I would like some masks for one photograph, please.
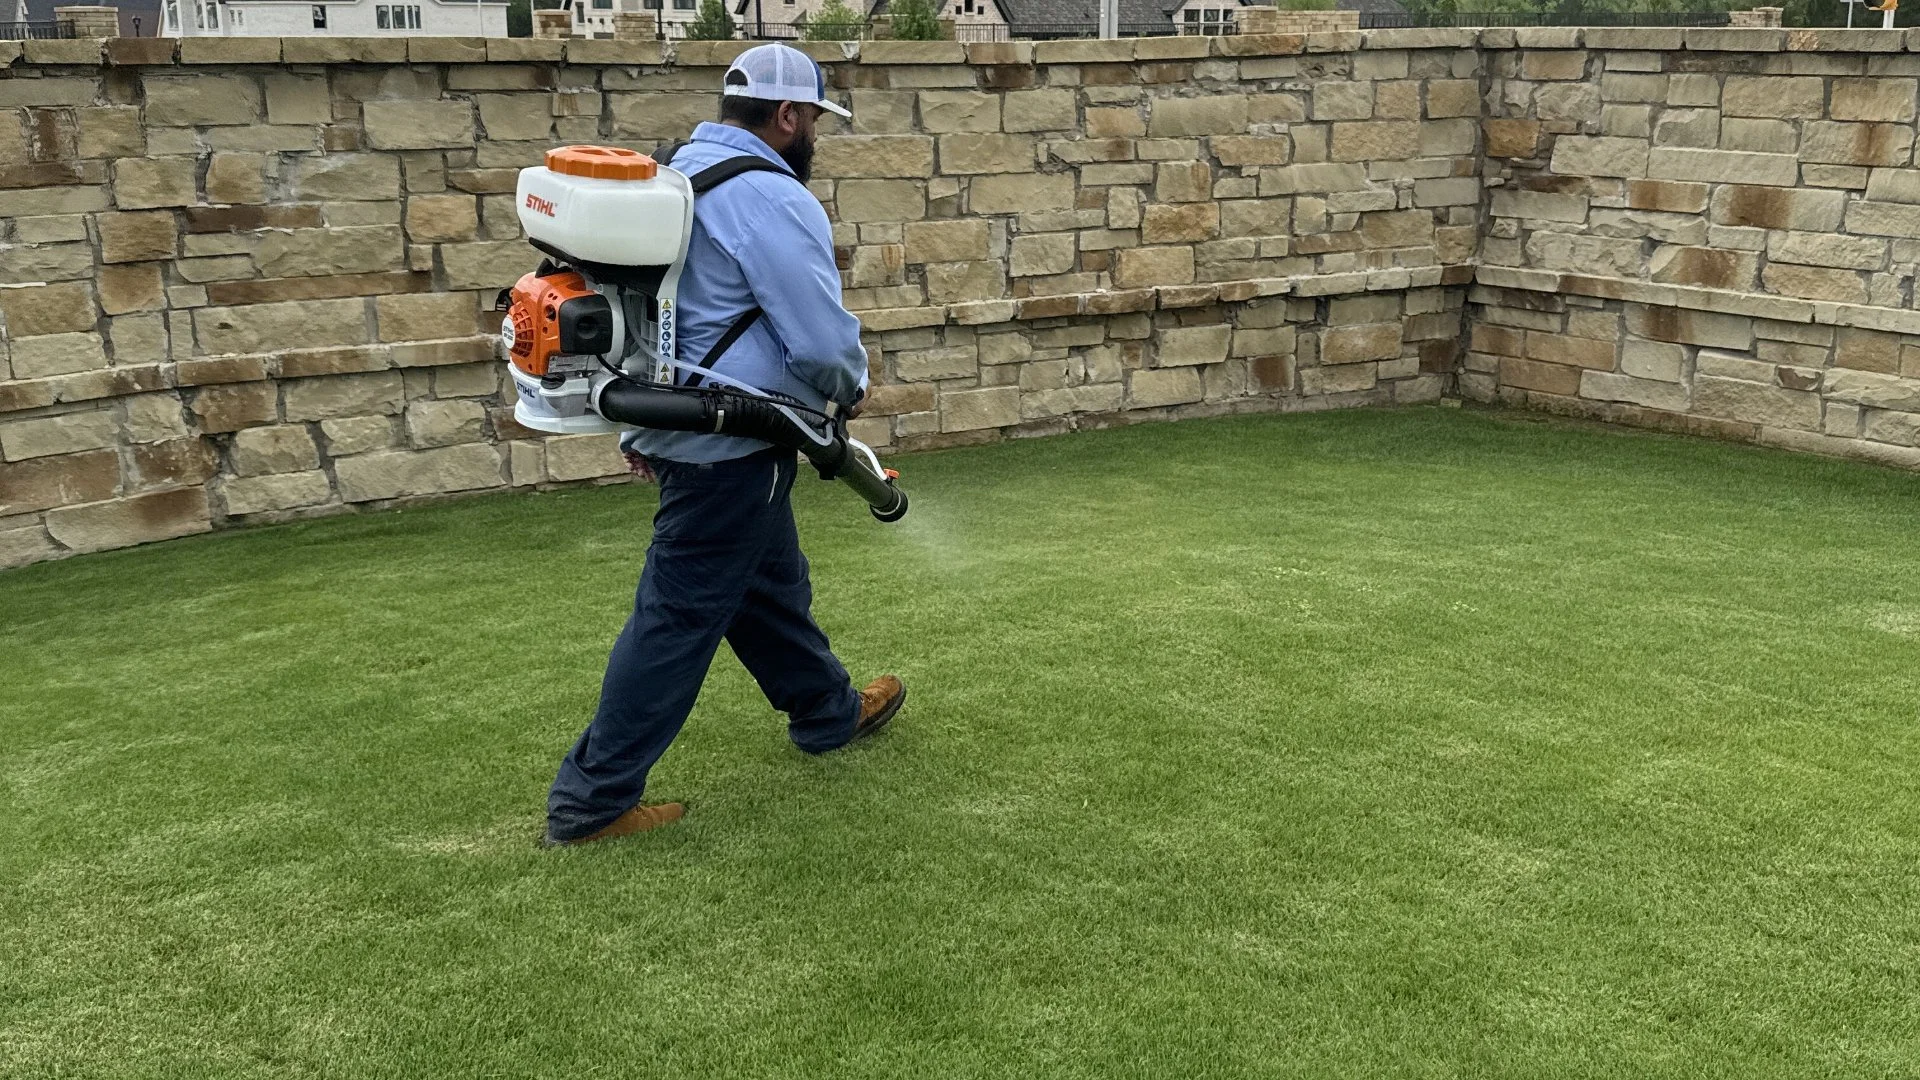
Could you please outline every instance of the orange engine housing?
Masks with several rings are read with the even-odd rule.
[[[578,272],[564,270],[542,275],[528,272],[506,293],[508,315],[503,328],[510,341],[509,351],[513,364],[522,371],[537,378],[547,376],[553,358],[566,355],[602,355],[612,350],[613,319],[608,299],[593,291]]]

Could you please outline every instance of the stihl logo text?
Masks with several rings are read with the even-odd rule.
[[[525,207],[549,217],[556,217],[556,208],[553,202],[530,193],[526,199]]]

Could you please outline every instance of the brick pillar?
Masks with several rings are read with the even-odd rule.
[[[658,16],[653,12],[616,12],[613,17],[614,31],[614,39],[624,41],[650,41],[658,38]]]
[[[562,39],[570,37],[572,30],[572,21],[571,12],[564,10],[540,9],[531,12],[535,38]]]
[[[1311,11],[1284,11],[1264,6],[1240,8],[1236,14],[1241,34],[1292,34],[1349,31],[1357,31],[1359,27],[1359,12],[1333,10]]]
[[[100,38],[116,38],[120,36],[118,8],[103,6],[63,6],[54,8],[55,19],[60,22],[70,22],[74,26],[76,37],[83,39]]]

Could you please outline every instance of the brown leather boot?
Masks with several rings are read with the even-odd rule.
[[[906,690],[898,676],[886,675],[878,678],[861,691],[861,713],[850,742],[859,740],[883,728],[898,712],[905,700]]]
[[[679,802],[653,805],[637,805],[597,832],[576,840],[556,842],[553,846],[571,846],[620,837],[650,830],[679,820],[685,813],[685,806]]]

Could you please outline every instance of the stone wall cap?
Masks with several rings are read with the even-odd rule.
[[[1686,28],[1684,36],[1686,49],[1698,51],[1779,52],[1785,50],[1786,32],[1780,29],[1764,28],[1696,28]]]
[[[487,62],[559,62],[564,58],[565,44],[564,40],[533,38],[488,38],[486,42]]]
[[[107,41],[107,63],[114,66],[164,66],[178,63],[179,39],[169,38],[120,38]]]
[[[25,60],[30,64],[59,65],[83,65],[96,66],[102,63],[106,39],[80,39],[76,40],[29,40],[23,43]]]
[[[281,39],[283,58],[285,63],[405,63],[407,58],[407,43],[405,38],[343,37],[303,37]]]
[[[1581,47],[1583,27],[1521,27],[1513,29],[1515,46],[1526,49],[1573,49]]]
[[[1471,28],[1389,28],[1362,32],[1361,48],[1366,50],[1440,48],[1454,49],[1473,48],[1478,44],[1478,31]]]
[[[1582,42],[1586,48],[1646,51],[1673,51],[1683,48],[1683,29],[1678,27],[1591,27],[1583,29]]]
[[[456,63],[485,62],[488,39],[475,37],[413,37],[407,39],[408,61],[414,63]]]
[[[1795,28],[1787,31],[1787,50],[1796,51],[1901,52],[1906,46],[1909,32],[1901,29],[1887,30],[1876,28]]]
[[[1331,32],[1312,33],[1305,35],[1305,52],[1310,53],[1332,53],[1357,51],[1362,45],[1362,34],[1358,31],[1339,31]]]
[[[965,48],[967,63],[980,65],[1032,65],[1035,57],[1034,43],[1029,41],[1010,41],[1006,42],[984,42],[968,43]]]
[[[565,39],[565,62],[577,65],[626,65],[655,66],[665,63],[666,57],[662,43],[655,41],[629,41],[586,39]],[[700,44],[728,44],[724,43],[695,43]]]
[[[961,43],[949,41],[921,41],[875,40],[863,42],[860,51],[860,62],[867,64],[918,65],[964,63],[967,53]],[[1128,45],[1130,59],[1131,43],[1124,43]]]
[[[1248,35],[1225,35],[1212,38],[1212,54],[1217,57],[1232,58],[1299,55],[1305,51],[1306,37],[1301,34],[1252,34]]]

